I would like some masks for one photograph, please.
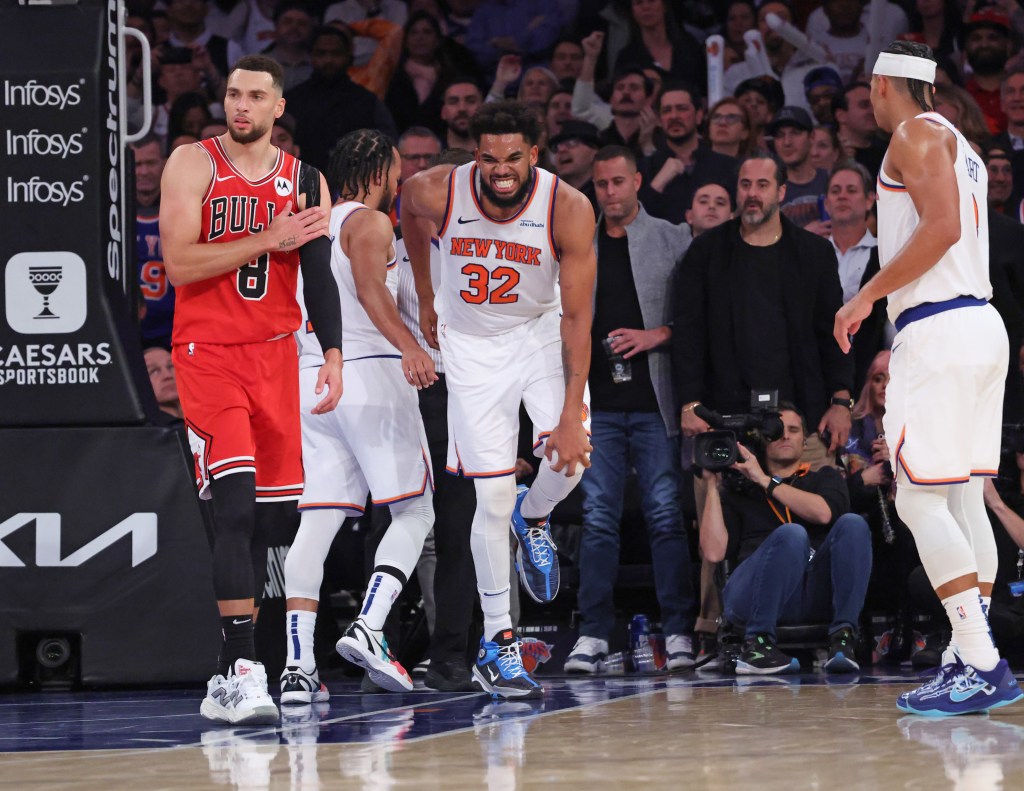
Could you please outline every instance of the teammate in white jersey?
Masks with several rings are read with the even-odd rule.
[[[547,602],[558,592],[557,557],[546,522],[553,507],[570,493],[589,464],[587,381],[589,368],[592,303],[596,263],[592,242],[595,222],[590,202],[578,191],[536,166],[541,125],[532,109],[517,101],[486,104],[470,122],[477,145],[476,162],[455,168],[439,166],[411,177],[403,186],[401,207],[403,235],[414,271],[424,336],[442,352],[449,392],[449,472],[474,478],[477,498],[471,541],[485,628],[473,676],[489,692],[505,696],[537,696],[543,689],[524,671],[510,617],[508,539],[510,521],[519,543],[518,560],[521,580],[532,598]],[[535,484],[517,495],[514,480],[520,402],[524,402],[533,422],[538,457],[544,454]],[[431,234],[440,238],[441,276],[436,298],[430,278],[429,253]]]
[[[898,331],[893,343],[884,422],[897,481],[896,509],[913,534],[923,566],[949,617],[954,636],[935,680],[899,697],[897,705],[902,711],[937,716],[984,711],[1014,702],[1023,695],[1005,661],[999,658],[986,618],[997,562],[994,538],[983,502],[983,476],[997,475],[1003,390],[1008,362],[1008,336],[996,311],[989,304],[986,168],[962,135],[933,109],[934,58],[927,45],[897,41],[878,57],[871,83],[871,96],[876,122],[893,136],[881,167],[878,186],[880,271],[836,314],[834,334],[844,352],[876,300],[888,295],[888,312]]]
[[[328,179],[341,191],[331,213],[332,267],[339,289],[343,317],[342,344],[345,365],[344,390],[337,410],[321,415],[311,413],[315,397],[315,377],[323,356],[304,309],[304,327],[298,332],[303,462],[306,483],[299,504],[302,522],[285,562],[288,660],[281,678],[282,704],[321,701],[329,696],[318,677],[313,650],[313,636],[325,558],[345,517],[363,514],[368,493],[376,505],[389,505],[393,519],[376,551],[374,568],[360,614],[337,644],[339,654],[365,668],[376,685],[395,691],[413,689],[409,675],[393,657],[382,634],[385,618],[416,564],[434,519],[430,459],[415,390],[436,382],[433,362],[402,322],[394,297],[397,284],[395,236],[387,214],[393,202],[400,170],[399,153],[379,130],[361,129],[344,136],[332,152]]]

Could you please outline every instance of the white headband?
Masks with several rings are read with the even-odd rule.
[[[920,80],[934,85],[936,66],[935,62],[921,57],[884,52],[879,54],[875,63],[873,73],[878,75]]]

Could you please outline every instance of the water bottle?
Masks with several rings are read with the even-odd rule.
[[[602,340],[602,345],[607,356],[613,383],[617,384],[621,383],[630,382],[632,378],[631,361],[626,359],[619,353],[615,352],[612,348],[613,338],[609,337]]]
[[[648,617],[642,613],[632,616],[629,629],[630,647],[632,652],[633,664],[635,671],[641,673],[649,673],[657,670],[654,653],[650,643],[650,626]]]

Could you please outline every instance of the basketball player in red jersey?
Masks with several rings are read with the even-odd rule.
[[[302,323],[295,295],[300,265],[303,273],[305,302],[325,353],[314,390],[323,397],[312,410],[320,414],[334,409],[342,394],[341,322],[339,293],[330,269],[330,244],[327,234],[330,200],[324,176],[269,143],[274,121],[283,113],[283,71],[278,63],[260,55],[241,58],[229,74],[225,99],[227,134],[174,150],[165,167],[162,182],[164,224],[161,229],[165,269],[178,294],[172,349],[201,498],[212,497],[215,519],[212,575],[224,634],[218,674],[211,679],[200,713],[209,720],[234,724],[276,723],[279,712],[268,692],[264,665],[254,661],[253,626],[265,580],[269,524],[276,511],[270,504],[299,498],[302,488],[298,369],[294,332]]]
[[[590,334],[595,276],[594,214],[587,197],[537,165],[540,124],[533,110],[519,101],[486,104],[472,119],[472,133],[477,142],[476,161],[456,168],[439,166],[411,177],[402,188],[401,223],[416,283],[423,334],[430,345],[441,349],[449,392],[449,471],[473,478],[478,499],[470,539],[485,627],[472,676],[487,692],[504,697],[538,697],[543,688],[524,670],[510,615],[508,532],[510,525],[519,543],[518,564],[523,589],[536,601],[549,602],[558,591],[559,570],[548,524],[549,512],[575,488],[589,462],[587,377],[590,363]],[[524,403],[533,423],[540,469],[532,488],[516,491],[514,479],[520,403]],[[436,298],[430,270],[430,238],[438,240],[440,264]]]

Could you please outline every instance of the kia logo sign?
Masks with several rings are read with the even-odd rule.
[[[77,567],[99,554],[125,536],[131,536],[132,568],[136,567],[157,553],[157,513],[136,513],[129,516],[66,557],[62,557],[62,519],[59,513],[17,513],[0,524],[0,567],[24,567],[28,565],[3,543],[3,539],[25,526],[34,522],[36,526],[35,558],[33,563],[37,567]]]

